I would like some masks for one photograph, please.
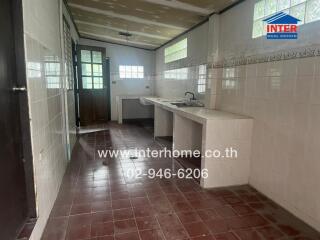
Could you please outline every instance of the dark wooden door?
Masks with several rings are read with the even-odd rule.
[[[17,36],[14,35],[15,30],[13,20],[13,5],[17,1],[7,0],[2,0],[0,10],[0,30],[1,34],[0,41],[0,110],[1,114],[0,121],[0,176],[0,239],[4,239],[8,240],[15,239],[17,232],[27,218],[28,210],[24,165],[22,159],[22,142],[20,124],[19,94],[26,94],[26,92],[13,91],[13,87],[17,85],[17,74],[15,44]]]
[[[85,46],[79,46],[77,53],[78,75],[78,88],[79,108],[80,126],[87,126],[93,124],[105,123],[109,120],[108,111],[108,99],[107,88],[110,86],[107,86],[105,54],[105,49],[101,48]]]

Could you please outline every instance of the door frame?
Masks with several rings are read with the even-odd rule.
[[[111,121],[111,108],[110,87],[111,87],[110,82],[110,60],[106,55],[106,48],[104,47],[85,45],[77,44],[75,47],[75,51],[76,55],[75,58],[76,60],[75,65],[77,76],[75,83],[76,91],[75,90],[76,104],[76,108],[77,117],[76,115],[77,122],[77,126],[80,127],[80,122],[81,118],[80,111],[80,99],[79,92],[80,88],[82,91],[82,80],[81,76],[82,73],[81,66],[78,65],[81,64],[80,55],[81,57],[80,50],[101,51],[102,53],[103,77],[103,80],[105,88],[107,99],[107,105],[106,103],[107,109],[107,121]],[[80,80],[81,77],[81,82]]]
[[[111,119],[111,83],[110,78],[111,80],[110,65],[110,59],[111,58],[107,57],[105,59],[106,68],[105,66],[105,74],[107,90],[107,100],[108,116],[108,121],[112,120]]]
[[[31,137],[30,125],[29,106],[29,101],[27,92],[19,94],[20,127],[21,135],[21,145],[22,151],[20,155],[24,164],[25,179],[26,184],[27,202],[28,209],[27,216],[29,218],[37,218],[36,202],[33,160]],[[13,14],[13,23],[14,27],[15,41],[16,70],[17,86],[27,86],[27,82],[25,57],[24,34],[23,15],[22,0],[12,0]]]
[[[79,105],[79,97],[78,86],[79,86],[78,82],[78,78],[77,53],[77,46],[78,46],[72,38],[72,50],[73,64],[74,82],[74,89],[75,107],[75,116],[77,131],[80,126]]]

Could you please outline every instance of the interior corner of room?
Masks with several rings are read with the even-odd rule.
[[[3,34],[0,40],[0,109],[4,110],[0,122],[1,139],[0,202],[0,239],[64,240],[115,239],[145,240],[216,239],[289,239],[320,239],[320,51],[320,0],[173,0],[3,0],[0,4],[0,28]],[[146,150],[180,152],[178,156],[162,157],[137,156],[134,150]],[[127,155],[102,157],[101,150],[123,150]],[[183,155],[185,150],[191,150],[191,156]],[[274,40],[281,35],[290,39]],[[237,154],[226,158],[228,151]]]

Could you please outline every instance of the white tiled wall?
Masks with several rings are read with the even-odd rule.
[[[155,53],[152,51],[130,47],[123,46],[115,44],[111,44],[98,41],[94,41],[86,39],[81,39],[80,42],[81,45],[95,46],[102,47],[106,49],[106,55],[110,60],[110,75],[111,107],[111,120],[117,120],[118,115],[117,108],[117,104],[116,97],[123,95],[131,95],[152,96],[154,93],[154,83],[155,61]],[[144,79],[120,79],[119,74],[119,65],[123,65],[144,66]],[[136,107],[137,114],[131,113],[130,118],[150,117],[150,111],[141,111]],[[134,108],[134,105],[131,106]]]
[[[38,218],[35,228],[30,239],[39,240],[46,223],[52,207],[57,195],[63,175],[67,166],[67,162],[64,129],[62,96],[63,92],[62,85],[63,78],[62,65],[62,53],[60,37],[60,21],[61,19],[60,0],[23,0],[24,15],[25,48],[26,54],[27,76],[27,83],[29,100],[32,146],[36,195],[36,199]],[[50,88],[47,84],[49,80],[46,74],[47,69],[46,64],[49,58],[56,61],[56,73],[57,86]]]
[[[310,57],[297,59],[238,66],[230,68],[216,68],[208,70],[208,86],[205,98],[206,107],[252,116],[255,120],[253,133],[250,183],[259,190],[320,231],[320,183],[319,179],[320,167],[319,157],[320,153],[320,57]],[[269,41],[263,37],[252,39],[252,33],[253,11],[256,0],[246,0],[223,14],[210,17],[208,24],[208,37],[200,33],[200,29],[196,29],[190,32],[191,36],[195,30],[203,39],[198,41],[188,40],[188,48],[193,49],[191,59],[197,52],[203,56],[207,56],[209,65],[226,59],[268,54],[282,50],[293,50],[303,47],[319,45],[319,21],[301,26],[298,41]],[[170,65],[164,65],[163,48],[157,51],[156,62],[156,93],[161,96],[168,96],[181,97],[185,91],[191,90],[195,81],[191,76],[187,81],[175,80],[167,80],[163,78],[163,73],[166,69],[177,68],[199,64],[199,62],[178,61]],[[206,54],[202,53],[204,45]],[[208,43],[204,43],[204,39],[208,39]]]
[[[196,92],[197,88],[198,72],[198,66],[207,63],[208,49],[208,35],[209,23],[204,23],[204,24],[185,34],[173,42],[161,48],[156,51],[156,65],[155,88],[155,95],[162,97],[184,97],[184,93],[187,91]],[[188,39],[188,57],[171,63],[165,64],[164,53],[164,49],[169,46],[187,37]],[[188,68],[188,77],[186,80],[178,79],[166,79],[163,73],[167,70],[176,69],[180,68]],[[204,98],[204,95],[198,95],[198,98]]]
[[[282,205],[319,230],[320,226],[320,184],[319,180],[320,164],[319,158],[320,126],[320,57],[306,58],[266,63],[255,64],[214,70],[220,72],[217,78],[218,86],[217,108],[223,110],[247,115],[255,118],[252,145],[251,174],[250,183],[271,198]],[[229,72],[236,73],[232,76],[227,76]]]
[[[48,56],[54,56],[60,59],[60,53],[55,53],[45,47],[26,33],[26,54],[28,69],[28,80],[27,78],[29,100],[31,123],[31,128],[32,146],[34,169],[38,220],[31,239],[40,239],[41,234],[53,205],[55,199],[67,164],[66,153],[64,142],[62,108],[62,89],[48,89],[44,72],[44,59]],[[40,68],[35,70],[30,64],[32,62],[37,63]]]
[[[211,106],[223,110],[251,116],[255,119],[253,133],[250,184],[320,231],[320,183],[319,179],[320,167],[319,155],[320,125],[320,57],[310,57],[295,59],[245,65],[228,68],[216,68],[210,70],[211,92],[213,101]],[[268,41],[263,37],[252,40],[251,36],[254,0],[247,0],[218,17],[220,26],[218,48],[211,61],[247,56],[262,55],[286,49],[294,51],[298,48],[320,44],[318,34],[319,22],[301,26],[298,41]]]

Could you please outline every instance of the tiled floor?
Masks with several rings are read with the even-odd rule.
[[[94,151],[106,148],[123,149],[142,148],[149,147],[155,149],[163,148],[162,144],[154,141],[150,131],[135,125],[119,125],[111,123],[108,130],[100,131],[81,135],[79,139],[73,155],[73,159],[67,171],[58,197],[43,236],[43,240],[84,239],[107,240],[173,240],[186,239],[200,240],[279,239],[294,239],[298,240],[307,239],[320,239],[319,234],[295,218],[251,187],[245,186],[206,190],[201,189],[195,181],[172,179],[168,180],[160,179],[153,180],[146,178],[141,179],[129,178],[124,174],[128,169],[169,168],[180,168],[172,159],[136,159],[132,158],[124,159],[119,158],[109,159],[108,166],[104,166]]]
[[[17,240],[28,240],[30,237],[35,226],[37,219],[28,219],[23,226],[19,234],[18,235]]]

